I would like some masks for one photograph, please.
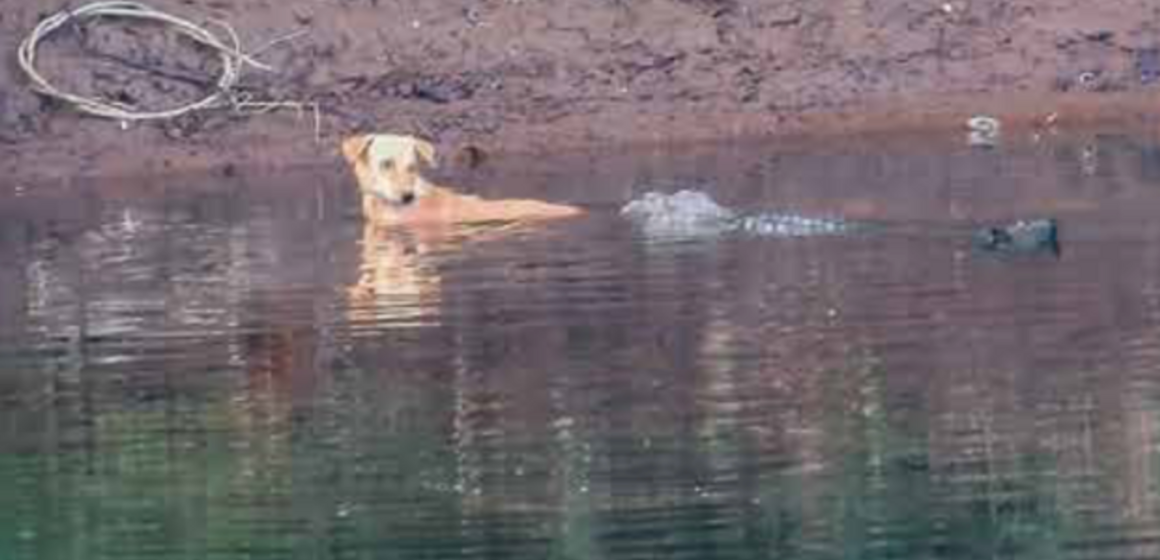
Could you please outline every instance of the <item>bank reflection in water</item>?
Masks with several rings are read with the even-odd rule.
[[[93,199],[87,211],[50,223],[42,209],[0,224],[1,293],[0,444],[0,556],[7,558],[366,558],[423,556],[516,558],[1128,557],[1156,556],[1157,290],[1156,228],[1130,216],[1158,208],[1156,196],[1131,170],[1132,152],[1113,144],[1101,150],[1125,207],[1085,209],[1099,185],[1058,179],[1029,187],[1072,197],[1071,241],[1063,259],[988,259],[952,235],[769,240],[744,237],[664,245],[648,244],[612,218],[552,236],[525,235],[449,250],[414,250],[413,239],[372,236],[340,209],[357,205],[324,185],[255,192],[220,189],[139,199]],[[939,216],[990,211],[935,175],[914,197],[891,198],[883,211]],[[867,172],[854,155],[833,165],[885,185],[890,171]],[[945,156],[946,175],[963,176],[957,156]],[[359,290],[370,272],[379,283],[368,300]],[[796,205],[791,180],[778,201]],[[814,176],[823,193],[841,186]],[[801,207],[827,202],[803,197]]]

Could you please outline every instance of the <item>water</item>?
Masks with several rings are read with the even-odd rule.
[[[474,244],[440,236],[364,233],[348,178],[337,169],[6,186],[0,198],[0,559],[758,558],[1139,558],[1160,556],[1160,161],[1153,140],[1115,135],[1078,135],[989,150],[969,150],[961,139],[901,138],[802,148],[749,145],[628,154],[581,154],[534,162],[510,162],[462,180],[501,192],[579,202],[594,214],[574,224],[506,235],[472,232]],[[782,238],[735,235],[657,241],[628,226],[616,209],[648,187],[706,185],[724,206],[746,212],[767,209],[908,225],[905,233]],[[967,232],[973,224],[1034,216],[1059,218],[1062,254],[1001,257],[973,252]]]

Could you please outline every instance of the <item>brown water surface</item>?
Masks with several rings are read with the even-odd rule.
[[[0,559],[735,558],[1139,558],[1160,556],[1160,179],[1160,146],[1149,138],[1088,134],[990,150],[967,149],[959,139],[881,138],[796,150],[758,145],[704,147],[674,152],[569,155],[545,161],[502,162],[460,181],[492,194],[546,197],[586,205],[593,214],[578,222],[471,243],[429,243],[411,236],[364,231],[348,176],[339,169],[290,170],[282,174],[144,178],[0,187]],[[789,239],[739,235],[675,242],[650,241],[619,218],[615,208],[648,188],[700,185],[733,209],[795,212],[903,224],[906,231]],[[978,223],[1052,215],[1062,224],[1063,254],[1004,257],[972,252],[967,232]]]

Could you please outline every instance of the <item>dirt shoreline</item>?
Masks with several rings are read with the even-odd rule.
[[[216,0],[154,1],[155,7],[193,18],[221,18],[253,43],[300,29],[307,34],[269,51],[265,59],[279,71],[247,74],[240,86],[259,99],[319,102],[324,120],[317,140],[310,117],[296,118],[292,111],[239,117],[227,109],[125,128],[118,123],[85,116],[33,94],[13,62],[0,67],[0,170],[7,183],[104,176],[337,162],[337,140],[353,131],[378,130],[418,134],[433,139],[454,162],[469,154],[541,153],[620,146],[657,146],[722,140],[783,138],[803,142],[848,134],[922,130],[961,131],[968,116],[987,113],[1003,120],[1006,134],[1044,133],[1107,124],[1151,131],[1160,114],[1160,8],[1142,0],[1119,0],[1101,5],[1077,0],[650,0],[594,3],[571,0],[443,0],[344,0],[323,4],[313,0],[235,4]],[[218,70],[213,58],[164,32],[144,33],[128,25],[107,21],[64,31],[42,46],[43,73],[70,90],[116,98],[151,109],[201,95]],[[49,8],[29,0],[0,0],[0,48],[10,53]]]

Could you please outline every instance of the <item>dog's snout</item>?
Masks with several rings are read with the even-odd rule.
[[[400,203],[404,205],[408,205],[414,202],[416,198],[415,192],[408,191],[403,193],[400,198]]]

